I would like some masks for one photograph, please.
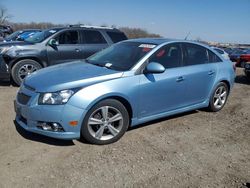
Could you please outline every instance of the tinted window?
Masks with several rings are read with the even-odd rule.
[[[221,50],[216,48],[213,49],[216,50],[218,53],[223,54],[225,53]]]
[[[208,49],[209,58],[209,62],[213,63],[214,62],[222,62],[222,61],[216,54],[209,50]]]
[[[170,68],[179,67],[181,64],[182,54],[181,49],[179,44],[169,44],[171,45],[167,45],[161,48],[154,54],[150,57],[149,62],[157,62],[161,64],[166,68]]]
[[[112,69],[122,71],[126,71],[130,69],[144,56],[153,49],[156,45],[152,44],[144,44],[136,42],[123,42],[111,46],[108,48],[99,52],[92,56],[87,59],[87,62],[100,66],[106,67]]]
[[[86,31],[88,30],[84,31],[85,37],[85,42],[88,44],[103,44],[107,43],[106,41],[100,32],[96,31],[90,31],[92,30]]]
[[[193,44],[185,44],[186,48],[186,52],[185,63],[186,66],[193,65],[195,65],[207,63],[209,62],[208,56],[207,49],[201,46]]]
[[[108,35],[114,43],[115,43],[119,42],[123,40],[127,40],[127,38],[124,33],[118,32],[107,32]]]
[[[67,31],[60,34],[60,35],[56,37],[56,39],[59,43],[60,44],[77,44],[79,43],[79,39],[78,32],[76,31]]]

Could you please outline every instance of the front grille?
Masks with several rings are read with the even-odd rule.
[[[17,100],[20,104],[25,105],[28,103],[31,97],[22,93],[18,93],[17,98]]]

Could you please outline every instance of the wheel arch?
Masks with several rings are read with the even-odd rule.
[[[92,103],[88,105],[87,110],[88,110],[94,106],[96,104],[104,100],[109,99],[113,99],[118,101],[124,105],[124,106],[127,110],[129,115],[130,122],[130,124],[133,117],[133,112],[134,114],[132,106],[128,99],[126,97],[119,95],[115,94],[117,95],[110,95],[106,96],[106,95],[93,101]]]

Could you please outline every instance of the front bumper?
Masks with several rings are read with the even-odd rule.
[[[4,61],[4,58],[3,60],[1,53],[0,56],[0,80],[7,81],[11,80],[10,79],[10,75],[8,67]]]
[[[40,94],[30,91],[22,86],[19,92],[26,93],[24,94],[31,97],[26,105],[21,104],[18,100],[18,96],[14,103],[16,114],[16,119],[17,124],[27,131],[58,139],[79,139],[80,137],[81,127],[83,119],[86,113],[86,110],[67,104],[63,105],[38,105],[37,103],[39,95]],[[59,132],[50,130],[44,130],[39,127],[39,122],[54,123],[59,123],[62,127],[64,131]],[[76,126],[72,126],[68,123],[71,121],[78,121],[78,124]]]

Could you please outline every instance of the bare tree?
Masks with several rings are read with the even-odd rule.
[[[9,15],[7,9],[3,7],[0,6],[0,24],[6,24],[9,20],[11,16]]]

